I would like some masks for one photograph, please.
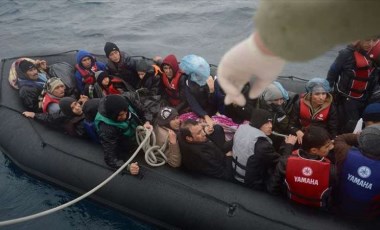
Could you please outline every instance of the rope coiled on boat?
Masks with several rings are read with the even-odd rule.
[[[139,126],[136,130],[136,139],[138,144],[140,145],[141,141],[146,139],[147,135],[149,136],[149,137],[148,141],[146,141],[142,148],[145,153],[145,160],[147,164],[151,166],[156,167],[164,165],[167,161],[167,158],[164,152],[168,143],[168,136],[166,139],[163,145],[161,146],[157,145],[156,142],[156,137],[154,132],[149,132],[151,133],[147,134],[147,129],[142,128],[144,127]]]
[[[92,194],[101,188],[105,185],[121,172],[129,165],[136,156],[146,143],[151,135],[153,130],[149,129],[146,129],[140,126],[136,128],[139,130],[143,129],[145,134],[145,138],[140,142],[138,147],[130,158],[116,171],[110,176],[91,190],[75,199],[66,203],[51,209],[31,215],[19,218],[4,221],[0,221],[0,227],[19,223],[35,219],[44,216],[48,215],[61,210],[74,204],[84,199]]]

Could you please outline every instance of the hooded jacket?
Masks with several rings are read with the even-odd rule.
[[[164,90],[164,94],[163,95],[170,105],[171,106],[175,107],[178,112],[182,113],[180,112],[188,106],[185,94],[184,88],[186,77],[186,75],[181,72],[179,68],[178,62],[175,56],[171,54],[171,55],[166,56],[161,65],[161,70],[164,65],[168,65],[172,68],[173,74],[173,78],[169,79],[163,70],[162,79],[161,77]]]
[[[77,61],[76,67],[75,76],[77,88],[80,93],[83,94],[85,89],[85,85],[87,84],[84,80],[83,72],[84,73],[89,75],[91,75],[87,77],[92,77],[93,81],[92,86],[96,81],[95,76],[95,72],[100,70],[105,71],[106,67],[104,63],[97,61],[91,53],[85,50],[79,50],[76,56],[76,63]],[[92,64],[91,69],[89,70],[84,68],[82,64],[81,65],[81,61],[85,56],[90,57]]]

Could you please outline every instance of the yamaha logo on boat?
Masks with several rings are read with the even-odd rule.
[[[359,167],[357,171],[358,175],[362,178],[368,178],[371,174],[371,169],[369,167],[365,166],[360,166],[362,167]]]
[[[313,174],[313,170],[309,167],[304,167],[302,170],[302,174],[305,176],[311,176]]]

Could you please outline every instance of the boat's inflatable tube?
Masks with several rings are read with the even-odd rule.
[[[164,228],[197,229],[316,229],[320,230],[337,229],[375,229],[379,223],[360,223],[342,219],[328,213],[292,204],[285,199],[272,196],[263,192],[250,190],[240,185],[206,177],[199,177],[190,175],[179,169],[175,169],[165,166],[157,168],[152,168],[144,164],[142,155],[139,160],[143,177],[135,177],[128,175],[118,176],[95,194],[92,198],[102,203]],[[78,193],[83,193],[91,189],[108,177],[112,172],[105,164],[103,160],[103,154],[101,146],[88,141],[73,138],[50,129],[30,119],[25,118],[21,113],[23,109],[16,90],[12,88],[8,82],[8,77],[11,63],[18,58],[2,59],[1,76],[0,103],[0,145],[4,153],[23,170],[28,173]],[[63,61],[75,64],[75,52],[69,52],[60,54],[36,56],[30,58],[44,58],[51,64]],[[290,90],[303,89],[304,82],[287,79],[281,82]]]

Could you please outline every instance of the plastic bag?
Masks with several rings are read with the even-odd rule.
[[[183,57],[182,59],[179,66],[182,71],[188,75],[190,75],[190,80],[196,83],[201,86],[205,85],[210,75],[210,66],[205,59],[199,56],[193,54]]]

